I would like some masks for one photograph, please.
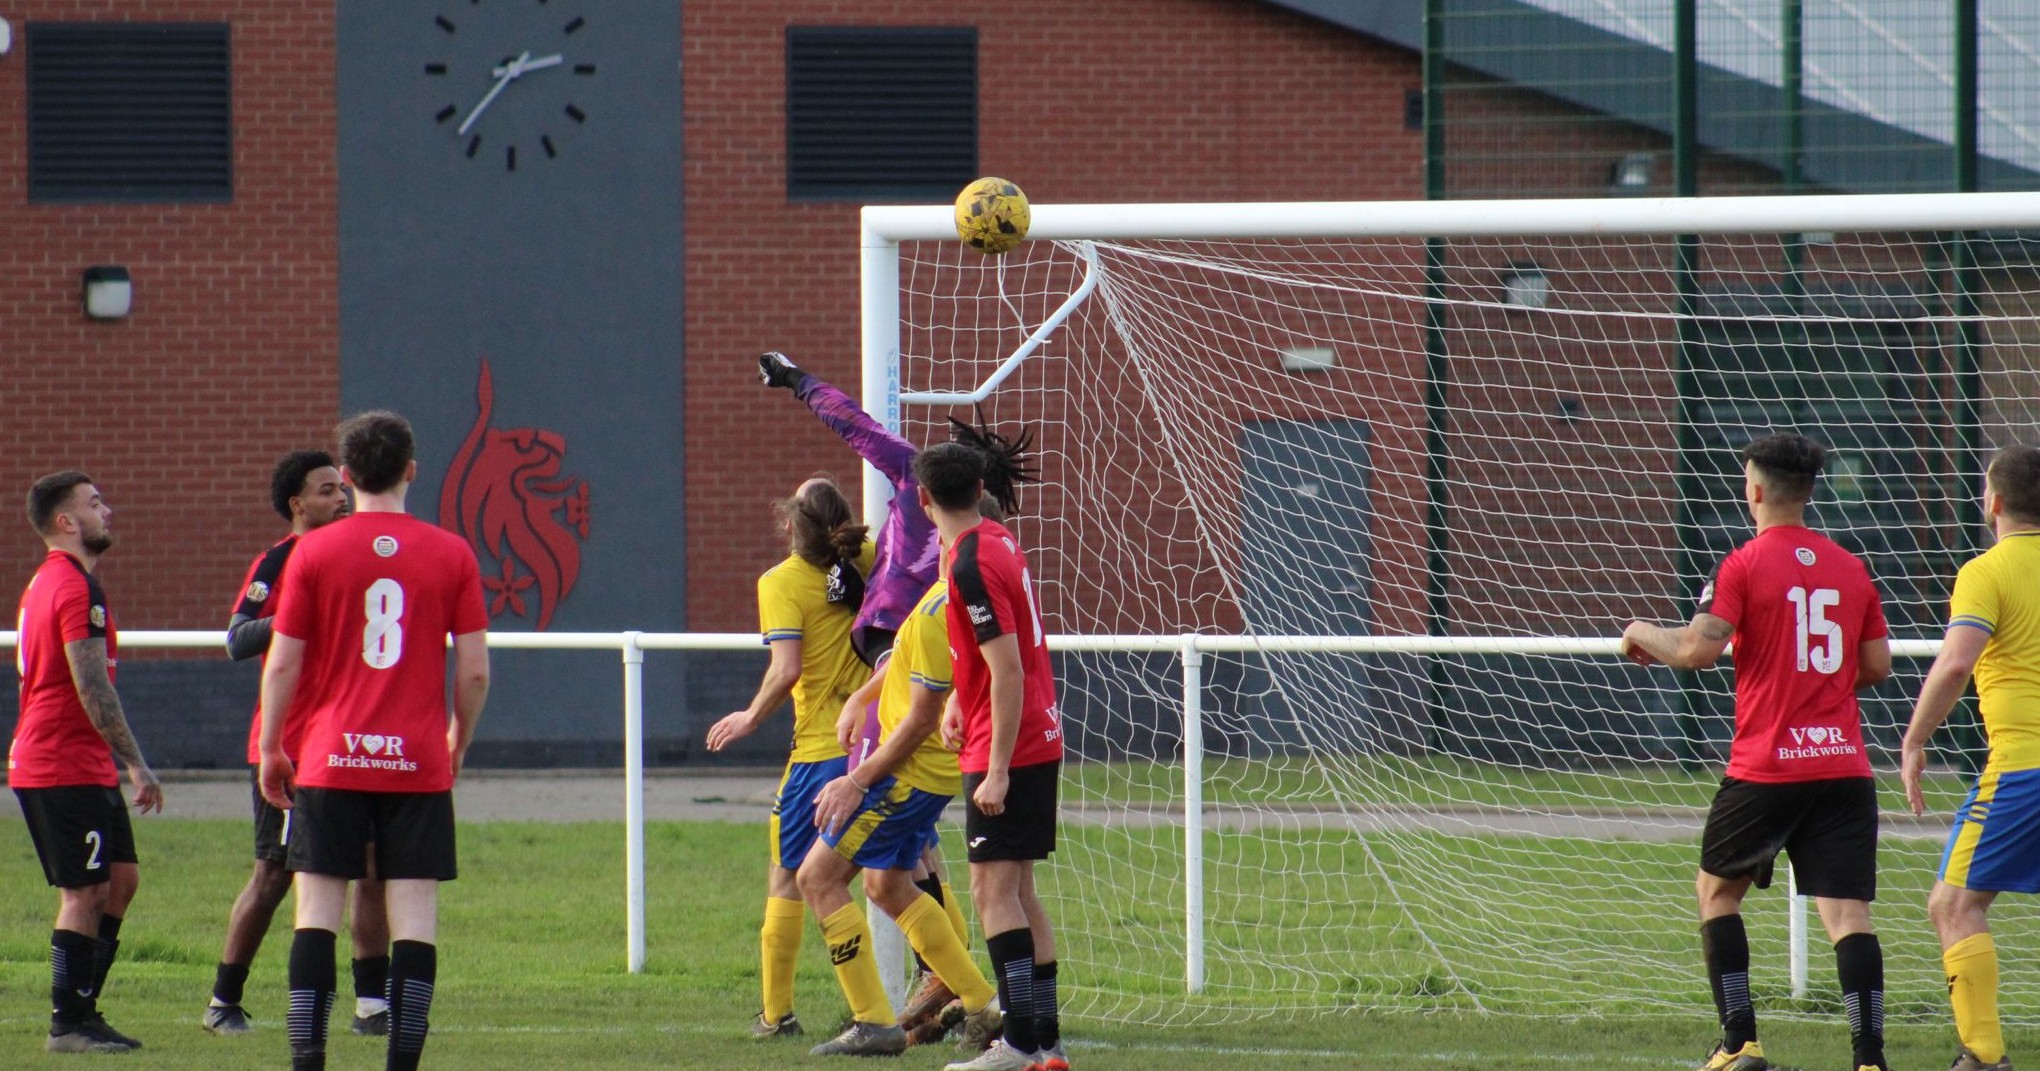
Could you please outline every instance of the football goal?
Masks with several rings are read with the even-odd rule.
[[[1631,618],[1684,621],[1713,563],[1749,534],[1737,450],[1757,434],[1796,429],[1833,448],[1811,521],[1865,558],[1880,583],[1901,655],[1899,673],[1862,703],[1874,761],[1888,771],[1957,566],[1984,546],[1978,475],[1993,446],[2030,437],[2040,405],[2040,196],[1979,194],[1413,203],[1034,205],[1031,238],[1009,255],[985,258],[956,242],[948,205],[864,210],[865,403],[921,443],[942,439],[951,414],[1035,429],[1044,478],[1017,516],[1051,632],[1079,638],[1057,655],[1067,752],[1061,847],[1041,878],[1059,925],[1071,1013],[1152,1023],[1225,1021],[1281,1011],[1461,1008],[1541,1014],[1709,1005],[1691,901],[1700,821],[1717,781],[1732,717],[1727,667],[1694,675],[1636,667],[1616,657],[1614,638]],[[1938,952],[1923,907],[1947,818],[1983,745],[1973,717],[1942,737],[1929,819],[1911,822],[1889,776],[1879,905],[1893,1010],[1943,1008]],[[1783,866],[1777,889],[1753,892],[1746,909],[1764,1015],[1838,1008],[1827,941],[1788,897]],[[2006,973],[2007,1014],[2040,1010],[2033,973]],[[2040,947],[2030,907],[2006,903],[1998,925]]]

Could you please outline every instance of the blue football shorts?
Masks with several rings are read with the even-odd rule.
[[[853,815],[835,835],[822,834],[823,840],[840,856],[861,868],[910,871],[918,865],[934,833],[936,823],[952,797],[911,788],[888,776],[868,790]]]
[[[2040,769],[2000,772],[1986,768],[1957,812],[1947,840],[1938,877],[1950,885],[1973,890],[2030,893],[2040,892]]]
[[[821,788],[847,771],[847,755],[811,762],[789,762],[776,795],[769,825],[769,836],[772,865],[796,871],[816,838],[815,815],[815,799]]]

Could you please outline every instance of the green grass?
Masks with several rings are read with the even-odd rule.
[[[562,1069],[667,1066],[763,1069],[811,1064],[803,1044],[756,1044],[737,1036],[755,1005],[763,827],[655,822],[648,831],[650,964],[639,977],[624,972],[622,832],[618,825],[466,824],[461,830],[464,875],[443,891],[441,975],[425,1066],[446,1069]],[[1067,1023],[1074,1059],[1084,1071],[1158,1068],[1236,1071],[1246,1058],[1260,1071],[1313,1068],[1548,1068],[1573,1065],[1681,1067],[1705,1048],[1711,1027],[1702,1011],[1634,1015],[1619,1005],[1587,1017],[1340,1011],[1361,1002],[1421,1001],[1450,989],[1383,891],[1358,840],[1318,830],[1263,837],[1262,851],[1309,853],[1317,888],[1301,891],[1309,909],[1291,909],[1251,888],[1213,890],[1214,982],[1252,987],[1253,969],[1230,963],[1223,946],[1276,935],[1320,971],[1326,999],[1309,1010],[1210,1026],[1127,1026],[1090,1015]],[[105,1006],[111,1020],[149,1045],[123,1065],[213,1071],[282,1066],[286,1051],[280,1025],[288,921],[280,920],[254,970],[247,1000],[262,1029],[247,1038],[213,1038],[198,1029],[227,906],[247,873],[244,823],[139,820],[144,877]],[[1074,828],[1046,879],[1074,939],[1064,954],[1075,1003],[1102,1012],[1161,1014],[1183,1005],[1173,980],[1182,969],[1166,939],[1181,918],[1179,889],[1101,892],[1084,884],[1074,865],[1101,853],[1151,852],[1161,868],[1168,839]],[[0,850],[0,1068],[63,1064],[39,1053],[47,998],[47,935],[55,906],[18,824]],[[1841,1067],[1847,1059],[1846,1029],[1831,1017],[1785,1022],[1775,998],[1766,1003],[1765,1040],[1772,1055],[1799,1065]],[[1943,1008],[1931,993],[1910,995],[1891,1029],[1895,1068],[1939,1067],[1953,1047]],[[1691,962],[1676,999],[1704,1000],[1689,919],[1640,914],[1604,936],[1612,944],[1649,941],[1666,956]],[[817,937],[808,933],[796,999],[812,1032],[832,1026],[843,1008]],[[1885,941],[1910,956],[1928,941],[1918,909],[1918,861],[1909,857],[1893,880]],[[1488,908],[1466,931],[1563,937],[1553,904],[1535,899]],[[1690,884],[1690,845],[1653,845],[1620,880],[1641,885]],[[1482,848],[1508,901],[1506,878],[1558,844],[1495,841]],[[343,1033],[333,1038],[331,1068],[380,1068],[380,1044]],[[2008,984],[2026,974],[2040,932],[2015,927],[2002,935]],[[1783,935],[1776,911],[1753,920],[1753,940],[1775,951]],[[911,1052],[893,1067],[927,1069],[953,1058],[948,1052]],[[2012,1016],[2014,1052],[2033,1052],[2040,1033]],[[1831,979],[1831,965],[1816,953],[1815,981]],[[1582,952],[1583,975],[1610,968]],[[1342,944],[1355,934],[1377,934],[1364,949]]]
[[[1041,878],[1075,962],[1086,964],[1069,999],[1080,1010],[1106,1018],[1153,1022],[1186,1017],[1187,1002],[1201,1021],[1238,1022],[1277,1006],[1294,1014],[1482,1009],[1516,1015],[1662,1014],[1667,1005],[1701,1011],[1708,997],[1695,975],[1697,948],[1692,900],[1693,843],[1404,833],[1358,837],[1336,830],[1308,828],[1206,838],[1206,993],[1187,999],[1182,989],[1183,892],[1175,830],[1065,827],[1057,864]],[[1946,1014],[1939,954],[1923,905],[1939,854],[1933,841],[1893,840],[1881,847],[1880,896],[1874,912],[1886,952],[1890,1012],[1934,1022]],[[1752,892],[1744,908],[1754,952],[1753,986],[1773,1016],[1833,1014],[1832,961],[1817,922],[1810,918],[1809,998],[1791,1002],[1783,867],[1773,890]],[[2040,915],[2029,897],[2007,897],[1994,914],[1994,925],[2006,949],[2040,948]],[[2003,1002],[2015,1022],[2040,1002],[2039,978],[2008,968]]]

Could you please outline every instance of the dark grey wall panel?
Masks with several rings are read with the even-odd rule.
[[[686,628],[682,433],[682,299],[680,21],[677,4],[603,4],[506,0],[437,4],[379,0],[338,7],[341,385],[342,408],[395,407],[418,425],[421,469],[411,508],[477,541],[499,630],[676,631]],[[497,653],[496,678],[477,758],[513,741],[592,742],[620,740],[619,660],[615,654]],[[679,716],[685,702],[685,659],[655,657],[647,662],[648,726]],[[452,482],[458,494],[442,516],[442,489]],[[518,59],[533,65],[519,77],[504,77]]]

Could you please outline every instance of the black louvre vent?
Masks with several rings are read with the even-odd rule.
[[[229,32],[227,24],[30,23],[26,33],[30,200],[46,202],[114,201],[123,202],[224,201],[232,196]]]
[[[948,199],[977,175],[977,32],[975,28],[790,27],[787,32],[788,197],[798,199],[877,200]]]

